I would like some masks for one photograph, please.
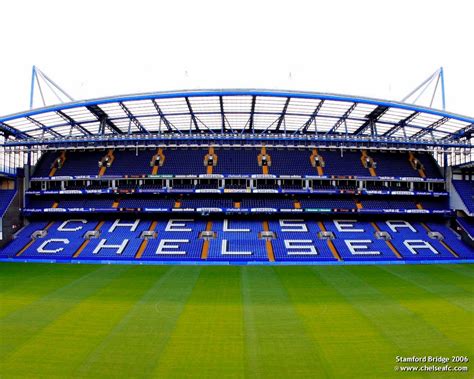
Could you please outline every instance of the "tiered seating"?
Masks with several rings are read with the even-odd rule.
[[[34,242],[25,252],[21,254],[21,258],[26,259],[71,259],[84,241],[83,236],[87,230],[92,230],[97,224],[97,222],[84,220],[71,220],[67,222],[57,221],[49,228],[48,228],[46,237],[37,239]]]
[[[2,216],[3,215],[13,199],[16,193],[16,190],[0,190],[0,216]]]
[[[361,201],[362,207],[365,209],[390,209],[391,207],[390,201],[387,199],[388,200],[381,199],[375,200],[377,199],[372,199],[368,198],[368,199],[363,198]]]
[[[37,230],[43,229],[48,223],[45,221],[35,221],[37,222],[32,222],[27,225],[19,231],[14,239],[0,251],[0,258],[15,257],[31,240],[31,234]]]
[[[418,222],[408,222],[401,220],[393,220],[395,221],[377,222],[377,224],[382,231],[386,231],[390,234],[392,238],[391,242],[400,254],[405,260],[433,259],[437,259],[441,260],[446,259],[455,259],[453,255],[443,246],[437,241],[427,237],[427,230]],[[412,252],[413,248],[416,253]],[[418,245],[418,249],[414,247]],[[470,255],[472,258],[472,251]]]
[[[217,163],[212,172],[216,174],[246,175],[263,173],[257,158],[262,151],[258,148],[215,148],[214,151],[218,158]],[[266,153],[271,157],[271,164],[268,168],[268,173],[275,175],[318,175],[317,169],[311,165],[310,157],[313,151],[309,150],[267,148]],[[209,152],[208,148],[187,149],[169,149],[164,150],[164,165],[159,167],[158,174],[171,175],[205,174],[208,170],[204,164],[204,158]],[[317,150],[324,160],[325,164],[323,168],[324,175],[349,176],[370,176],[369,170],[362,165],[360,151],[344,151],[342,155],[340,150]],[[136,150],[115,150],[112,165],[106,169],[105,175],[145,175],[153,173],[149,163],[156,151],[148,150],[134,151]],[[376,152],[368,151],[367,153],[376,163],[376,172],[378,176],[404,177],[418,177],[418,173],[410,164],[407,153],[391,152]],[[108,153],[104,150],[100,151],[75,152],[67,151],[63,167],[55,172],[55,176],[98,175],[98,161]],[[424,171],[427,178],[441,178],[440,170],[433,156],[427,153],[416,153],[416,156],[424,166]],[[54,161],[59,156],[59,152],[49,152],[44,154],[37,165],[34,176],[41,177],[48,176]]]
[[[233,203],[232,199],[226,198],[185,198],[187,197],[181,199],[181,207],[184,208],[190,207],[188,208],[233,208]]]
[[[294,200],[286,198],[281,199],[255,198],[244,198],[241,202],[241,208],[268,208],[285,209],[294,208]]]
[[[120,200],[119,205],[120,208],[172,208],[175,203],[175,199],[167,199],[145,198],[137,198],[124,198]]]
[[[101,233],[99,238],[90,240],[90,241],[78,257],[81,259],[100,259],[104,260],[129,259],[134,259],[142,240],[139,238],[142,231],[147,230],[151,223],[150,221],[130,220],[115,220],[105,222],[100,229]]]
[[[385,241],[375,238],[375,228],[368,222],[363,222],[352,220],[338,220],[332,221],[324,222],[326,229],[333,232],[336,238],[332,241],[343,260],[347,261],[360,260],[395,260],[396,257]]]
[[[356,209],[356,204],[354,200],[350,199],[341,199],[334,197],[328,197],[326,198],[311,198],[301,199],[301,204],[302,208],[320,208],[341,209]]]
[[[157,233],[157,239],[153,239],[149,240],[146,248],[140,260],[177,261],[191,261],[200,260],[203,244],[203,240],[199,238],[199,233],[206,229],[206,222],[201,220],[187,219],[172,219],[168,220],[159,220],[155,229]]]
[[[376,171],[378,176],[401,177],[418,177],[419,175],[417,171],[413,169],[408,159],[408,153],[376,152],[369,151],[368,154],[376,163]]]
[[[29,208],[50,208],[54,205],[54,200],[50,199],[43,199],[39,197],[31,197],[27,202],[26,207]],[[83,201],[81,198],[80,200],[76,200],[79,201]]]
[[[258,162],[257,157],[261,150],[253,149],[234,149],[230,150],[224,149],[215,149],[215,153],[218,157],[217,165],[214,167],[213,174],[232,174],[239,175],[262,174],[262,168],[258,166]]]
[[[148,220],[113,220],[99,223],[92,220],[81,220],[57,221],[48,225],[44,222],[33,222],[21,231],[18,236],[0,252],[2,258],[36,259],[40,258],[49,259],[154,260],[201,260],[204,240],[199,238],[199,234],[206,229],[207,220],[180,219],[160,219],[154,223]],[[408,222],[401,220],[380,221],[374,224],[352,220],[326,220],[322,223],[326,230],[334,233],[335,239],[331,241],[344,261],[367,260],[382,261],[386,260],[399,261],[398,253],[404,260],[474,259],[474,250],[461,242],[453,231],[441,223],[430,222],[424,225],[419,222]],[[267,261],[269,254],[265,240],[259,238],[259,233],[266,230],[262,220],[233,219],[213,221],[208,230],[216,231],[216,238],[209,241],[207,261]],[[320,229],[315,220],[281,220],[270,220],[268,230],[275,233],[276,239],[271,239],[275,260],[280,261],[332,261],[336,259],[327,242],[317,237]],[[396,252],[392,251],[388,243],[375,237],[377,229],[388,232]],[[145,229],[155,231],[157,238],[145,242],[140,236]],[[88,240],[84,239],[85,232],[95,229],[100,231],[100,237]],[[47,228],[47,236],[32,241],[31,233]],[[431,239],[428,234],[431,230],[444,236],[443,240]],[[28,248],[16,257],[28,243]]]
[[[474,238],[474,220],[473,218],[463,217],[458,217],[457,220],[461,227],[470,235],[473,240]]]
[[[448,210],[450,209],[449,205],[449,201],[448,198],[442,198],[438,199],[424,199],[420,201],[421,206],[422,205],[423,209],[436,210]]]
[[[99,172],[98,162],[102,158],[107,154],[107,151],[99,151],[77,152],[69,152],[69,150],[66,154],[66,159],[63,166],[55,172],[55,176],[80,176],[84,175],[97,176]]]
[[[316,260],[329,261],[334,261],[336,260],[328,246],[327,241],[319,239],[317,234],[320,230],[317,226],[315,221],[293,220],[287,220],[282,219],[278,220],[272,220],[269,222],[270,230],[276,233],[277,239],[272,240],[272,244],[276,261],[290,261],[294,260],[305,261],[312,261]]]
[[[180,175],[193,174],[197,175],[206,173],[206,166],[204,166],[204,158],[209,151],[206,149],[175,149],[177,150],[168,149],[164,151],[165,159],[164,164],[159,169],[159,175]]]
[[[342,158],[340,151],[321,150],[319,153],[323,157],[325,164],[324,171],[325,175],[348,176],[370,176],[369,170],[364,167],[361,162],[361,153],[359,152],[344,151]]]
[[[469,211],[469,212],[474,213],[474,181],[453,180],[452,182],[457,192],[461,198],[464,204]]]
[[[416,153],[416,158],[421,162],[424,167],[424,170],[426,177],[431,178],[442,178],[439,167],[434,158],[431,154],[427,153]]]
[[[390,209],[417,209],[416,203],[415,203],[414,199],[409,198],[405,199],[400,198],[398,199],[391,199],[390,202]]]
[[[55,160],[59,155],[57,152],[45,152],[41,157],[39,161],[37,162],[33,177],[48,177],[50,173],[52,164],[53,164]]]
[[[280,175],[299,175],[303,176],[308,175],[317,175],[317,171],[315,167],[312,167],[310,160],[311,152],[310,150],[289,150],[267,149],[267,153],[271,158],[272,165],[269,168],[269,174]]]
[[[462,258],[472,258],[472,251],[469,251],[469,247],[464,244],[456,235],[453,230],[444,224],[429,222],[425,224],[433,231],[436,231],[441,233],[444,237],[443,242],[450,248],[459,256]],[[435,248],[440,249],[447,249],[441,242],[437,241],[433,241]]]
[[[106,175],[143,175],[151,174],[150,162],[154,154],[152,150],[138,151],[138,155],[135,150],[124,150],[126,151],[115,150],[113,154],[114,154],[114,160],[112,164],[106,171]]]
[[[262,223],[253,221],[232,220],[230,221],[217,221],[213,223],[213,230],[217,232],[217,238],[210,241],[208,260],[213,261],[213,260],[252,261],[264,261],[268,260],[264,239],[258,239],[258,233],[263,230]]]

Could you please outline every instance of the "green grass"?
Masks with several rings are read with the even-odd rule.
[[[331,377],[335,378],[450,377],[440,373],[422,376],[394,371],[395,356],[430,355],[465,355],[474,360],[474,265],[340,266],[262,267],[74,265],[20,264],[0,264],[0,377],[59,377],[134,377],[294,378]],[[472,377],[474,366],[469,374],[454,373],[451,377]]]

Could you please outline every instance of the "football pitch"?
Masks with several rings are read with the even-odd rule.
[[[139,377],[286,378],[358,378],[473,377],[474,365],[467,363],[468,373],[404,373],[396,371],[396,357],[429,356],[465,356],[474,360],[474,265],[326,266],[158,266],[37,264],[5,263],[0,265],[0,377],[59,377],[118,377],[135,378]]]

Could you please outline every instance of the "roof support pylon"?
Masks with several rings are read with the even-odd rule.
[[[429,105],[431,108],[438,89],[438,85],[441,80],[441,91],[442,109],[446,110],[445,92],[444,75],[444,71],[442,66],[431,75],[400,101],[405,102],[409,102],[415,104],[433,82],[435,82],[435,86],[431,97],[431,101]],[[407,101],[415,95],[417,95],[413,101]]]
[[[30,109],[33,109],[34,96],[35,88],[35,83],[37,87],[42,100],[43,106],[47,106],[46,102],[41,84],[41,81],[47,85],[51,92],[58,99],[60,103],[71,102],[75,100],[65,91],[51,79],[37,67],[33,64],[32,71],[30,90],[30,98],[29,105]],[[68,99],[64,102],[64,98]]]

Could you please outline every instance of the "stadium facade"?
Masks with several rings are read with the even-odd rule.
[[[1,260],[14,261],[227,264],[316,264],[438,262],[466,262],[474,260],[474,204],[472,135],[474,119],[440,110],[391,101],[329,94],[262,90],[207,90],[138,94],[75,102],[37,109],[0,118],[4,177],[1,190],[3,246],[0,252]]]

